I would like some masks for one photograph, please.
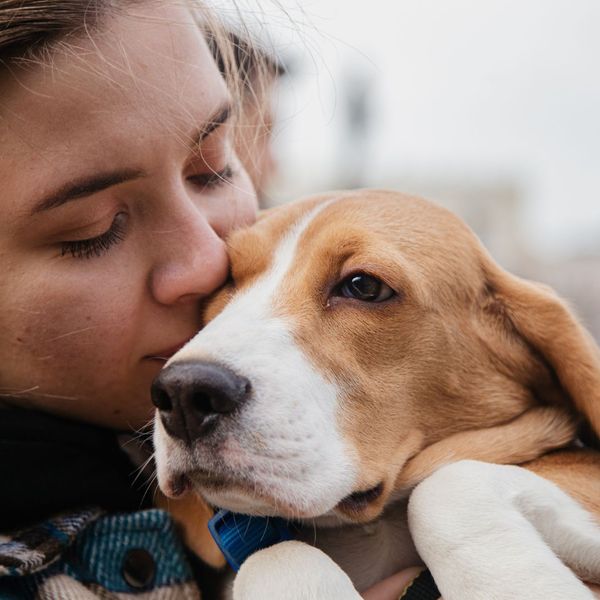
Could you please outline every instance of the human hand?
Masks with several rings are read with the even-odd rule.
[[[364,600],[398,600],[410,584],[419,574],[423,568],[421,567],[411,567],[393,575],[365,591],[362,595]],[[587,584],[589,588],[594,594],[595,598],[600,599],[600,585],[591,584]],[[439,600],[443,600],[440,596]]]
[[[423,567],[410,567],[393,575],[371,587],[362,594],[363,600],[398,600],[410,585],[423,570]]]

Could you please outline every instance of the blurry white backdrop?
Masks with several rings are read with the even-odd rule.
[[[390,187],[428,197],[458,212],[476,231],[495,257],[510,270],[550,283],[570,299],[599,338],[600,334],[600,0],[371,0],[367,2],[329,0],[240,1],[244,17],[269,33],[278,53],[289,61],[291,74],[280,83],[276,101],[278,120],[274,141],[280,172],[268,196],[272,204],[324,189],[361,186]]]

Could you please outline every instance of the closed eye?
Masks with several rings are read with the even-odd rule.
[[[74,258],[81,259],[88,259],[101,256],[109,251],[111,247],[119,243],[124,240],[128,221],[128,215],[124,212],[119,212],[115,216],[109,229],[100,235],[92,238],[77,240],[65,241],[61,242],[61,256],[70,255]]]
[[[190,175],[187,179],[192,183],[203,189],[208,188],[215,188],[224,184],[231,183],[235,174],[231,166],[229,165],[219,171],[211,171],[206,173]]]

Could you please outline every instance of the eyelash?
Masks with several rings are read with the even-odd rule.
[[[219,171],[212,171],[205,174],[193,175],[188,178],[193,183],[203,188],[208,188],[210,189],[218,187],[227,183],[231,183],[235,174],[231,166],[229,164]]]
[[[66,241],[61,243],[61,257],[70,254],[73,258],[82,259],[88,259],[101,256],[107,252],[112,246],[124,240],[125,236],[126,222],[122,222],[124,217],[127,217],[126,213],[120,212],[115,217],[109,229],[104,233],[96,237],[82,240]],[[231,166],[228,165],[220,171],[214,171],[206,174],[194,175],[189,178],[192,182],[204,188],[212,189],[231,182],[235,174]]]
[[[126,213],[120,212],[116,214],[110,227],[106,232],[96,237],[82,240],[66,241],[61,243],[61,257],[70,254],[73,258],[82,259],[88,259],[101,256],[108,251],[111,247],[124,239],[126,226]]]

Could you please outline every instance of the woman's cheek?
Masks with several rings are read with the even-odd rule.
[[[100,281],[90,281],[89,277],[78,283],[57,275],[36,283],[22,303],[29,308],[22,315],[15,341],[28,349],[32,357],[44,362],[51,360],[58,366],[79,363],[83,360],[93,360],[98,367],[104,367],[108,361],[126,349],[127,327],[132,321],[123,299],[110,293],[111,287]]]
[[[234,198],[231,204],[234,208],[230,226],[231,230],[241,227],[253,224],[256,219],[258,210],[258,202],[256,192],[248,174],[238,160],[237,165],[239,169],[238,175],[234,183],[231,187]]]

